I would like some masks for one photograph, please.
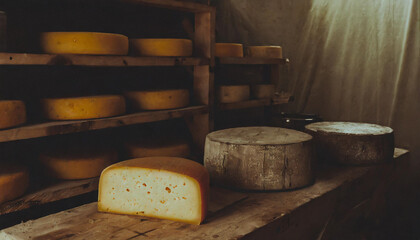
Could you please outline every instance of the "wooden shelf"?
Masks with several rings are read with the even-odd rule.
[[[269,106],[276,105],[285,104],[291,102],[293,99],[293,97],[289,95],[287,96],[283,96],[274,98],[260,99],[250,100],[241,102],[229,103],[219,103],[218,108],[218,110],[226,110],[241,109],[259,107]]]
[[[48,136],[80,132],[94,130],[117,127],[142,123],[159,121],[198,114],[208,113],[208,106],[202,105],[204,106],[194,106],[178,109],[155,111],[142,112],[107,118],[67,121],[54,121],[18,127],[0,131],[0,142],[4,142],[41,137]]]
[[[261,65],[265,64],[269,65],[278,64],[284,64],[289,63],[289,59],[283,59],[285,58],[280,59],[274,58],[255,58],[247,57],[239,58],[231,57],[227,57],[225,58],[217,58],[217,63],[222,64],[228,64],[247,65]]]
[[[150,66],[182,66],[209,65],[210,60],[206,58],[190,57],[143,57],[121,56],[109,56],[87,55],[68,55],[46,54],[13,53],[0,53],[0,65],[42,65],[65,66],[79,66],[102,67],[127,67]]]
[[[214,7],[202,4],[197,3],[178,0],[119,0],[120,2],[133,3],[140,4],[148,6],[163,8],[171,9],[180,11],[193,12],[197,13],[198,12],[208,12],[213,11],[216,9]]]

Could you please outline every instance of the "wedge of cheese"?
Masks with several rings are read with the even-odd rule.
[[[23,101],[17,100],[1,100],[0,103],[0,129],[12,127],[22,124],[26,122],[26,109],[25,104]]]
[[[53,120],[67,120],[88,119],[108,117],[119,115],[125,113],[125,100],[123,96],[115,95],[101,95],[99,96],[73,97],[74,98],[46,98],[41,100],[41,107],[43,115],[45,118]]]
[[[219,89],[218,95],[218,99],[220,103],[228,103],[239,102],[247,100],[250,98],[250,87],[247,85],[227,85],[223,86],[220,86]]]
[[[207,170],[200,164],[190,160],[182,158],[166,157],[150,157],[146,158],[140,158],[124,161],[110,166],[103,171],[100,178],[98,202],[98,210],[102,212],[108,212],[124,214],[139,215],[156,218],[166,219],[199,225],[204,219],[206,215],[209,195],[209,176]]]
[[[243,57],[243,46],[242,44],[234,43],[216,43],[215,46],[215,56],[218,57]]]
[[[282,48],[279,46],[251,46],[247,48],[247,54],[249,57],[262,58],[282,58]]]
[[[27,189],[29,185],[29,172],[27,168],[23,166],[14,165],[2,163],[0,166],[0,204],[4,202],[12,200],[19,197],[23,195]]]
[[[154,139],[151,141],[139,140],[135,140],[133,139],[125,143],[125,147],[127,155],[131,158],[151,157],[155,156],[178,157],[190,157],[190,146],[187,140],[179,139],[159,139],[161,140]]]
[[[90,32],[45,32],[40,34],[40,42],[41,48],[45,53],[62,54],[80,54],[103,55],[127,55],[129,44],[128,39],[126,36],[119,34],[106,33]]]
[[[180,108],[188,106],[189,102],[189,91],[186,89],[175,89],[171,90],[161,90],[139,91],[129,91],[124,93],[124,94],[134,110],[158,110],[169,109]]]
[[[188,56],[192,56],[193,46],[192,41],[188,39],[130,39],[130,47],[132,51],[135,55],[146,56],[171,57],[183,56],[187,57]]]

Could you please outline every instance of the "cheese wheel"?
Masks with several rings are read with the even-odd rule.
[[[299,188],[313,183],[314,179],[313,164],[314,158],[312,141],[312,137],[308,134],[289,129],[269,127],[243,127],[216,131],[207,135],[205,145],[204,160],[204,164],[209,172],[212,183],[233,188],[248,190],[281,190]]]
[[[129,47],[128,39],[126,36],[119,34],[106,33],[88,32],[43,32],[40,37],[40,45],[43,52],[55,54],[81,54],[104,55],[128,55],[128,45]]]
[[[305,131],[314,137],[318,158],[326,163],[339,163],[349,165],[357,165],[381,163],[393,160],[394,146],[394,134],[391,128],[374,124],[365,123],[343,122],[317,122],[305,126]]]
[[[262,58],[282,58],[282,48],[279,46],[251,46],[247,48],[247,54],[249,57]]]
[[[151,157],[155,156],[178,157],[190,157],[190,146],[188,142],[182,139],[174,139],[168,140],[164,139],[160,139],[160,141],[158,140],[147,141],[143,140],[137,141],[132,140],[125,143],[125,147],[128,157],[132,158]]]
[[[100,176],[103,169],[117,161],[118,159],[116,150],[110,149],[88,149],[76,147],[76,148],[70,145],[68,149],[58,149],[46,152],[40,154],[39,159],[44,166],[47,174],[59,179],[64,179],[68,180],[92,178]]]
[[[220,86],[219,88],[218,95],[218,99],[220,103],[230,103],[244,101],[249,99],[250,97],[250,87],[247,85],[232,85],[228,86]]]
[[[130,47],[134,54],[142,56],[157,56],[161,57],[192,56],[192,52],[193,50],[192,41],[188,39],[130,39]]]
[[[215,46],[215,56],[218,57],[243,57],[243,46],[242,44],[232,43],[216,43]]]
[[[258,85],[253,85],[251,88],[251,93],[253,97],[258,99],[271,98],[274,96],[274,85],[272,84],[256,84]]]
[[[139,215],[150,217],[173,220],[198,225],[204,220],[207,210],[207,204],[209,196],[209,176],[206,169],[200,164],[190,160],[182,158],[162,157],[150,157],[148,158],[140,158],[124,161],[110,166],[103,171],[101,175],[99,185],[98,210],[102,212],[108,212],[124,214]]]
[[[23,166],[4,164],[0,164],[0,204],[14,199],[19,197],[23,195],[27,189],[29,185],[29,172],[27,168]]]
[[[125,100],[123,96],[115,95],[101,95],[99,96],[73,97],[74,98],[47,98],[41,100],[41,107],[43,115],[45,118],[53,120],[67,120],[88,119],[108,117],[119,115],[125,113]]]
[[[185,89],[177,89],[173,90],[161,90],[139,91],[129,91],[124,94],[130,103],[133,109],[138,110],[156,110],[169,109],[180,108],[188,106],[189,102],[189,91]]]
[[[26,108],[24,102],[19,100],[0,100],[0,129],[12,127],[22,124],[26,122]]]

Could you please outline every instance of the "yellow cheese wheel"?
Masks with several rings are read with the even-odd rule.
[[[99,96],[73,97],[74,98],[46,98],[41,100],[41,106],[44,117],[48,119],[57,120],[66,120],[89,119],[107,117],[118,115],[125,113],[125,100],[123,96],[115,95],[101,95]]]
[[[229,85],[225,86],[220,86],[219,89],[218,95],[218,99],[220,103],[230,103],[244,101],[249,99],[250,97],[250,87],[247,85]]]
[[[178,157],[190,157],[190,146],[187,140],[179,139],[152,139],[151,141],[143,140],[132,140],[125,143],[125,147],[128,157],[131,158],[152,157],[155,156]]]
[[[242,44],[232,43],[216,43],[215,46],[215,56],[218,57],[243,57],[243,46]]]
[[[142,56],[157,56],[161,57],[182,56],[192,56],[193,47],[192,45],[192,41],[188,39],[130,39],[130,47],[134,54]]]
[[[177,89],[173,90],[165,90],[143,91],[129,91],[125,93],[126,98],[127,98],[134,110],[156,110],[169,109],[180,108],[188,106],[189,102],[189,91],[185,89]]]
[[[258,85],[253,85],[251,88],[251,94],[253,97],[258,99],[271,98],[274,96],[274,90],[275,92],[274,85],[272,84],[256,84]]]
[[[209,195],[209,176],[207,170],[200,164],[190,160],[182,158],[160,157],[150,157],[148,158],[140,158],[129,160],[115,164],[107,168],[102,172],[99,185],[98,206],[98,211],[124,214],[139,215],[150,217],[173,220],[198,225],[203,221],[206,215]]]
[[[27,168],[23,166],[4,164],[0,164],[0,204],[14,199],[19,197],[23,195],[27,189],[29,185],[29,172]]]
[[[22,124],[26,122],[26,109],[25,104],[23,101],[17,100],[0,100],[0,129],[12,127]]]
[[[127,55],[129,46],[128,39],[126,36],[120,34],[89,32],[45,32],[41,33],[40,40],[41,49],[46,53],[61,54],[80,54],[103,55]]]
[[[247,49],[247,54],[249,57],[262,58],[282,58],[282,48],[279,46],[249,46]]]
[[[110,149],[89,149],[69,146],[69,149],[57,149],[39,154],[39,159],[44,166],[47,174],[59,179],[65,179],[67,180],[91,178],[100,176],[103,169],[117,161],[118,159],[116,150]]]

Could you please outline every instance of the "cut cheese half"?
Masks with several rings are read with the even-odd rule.
[[[215,56],[218,57],[243,57],[243,46],[242,44],[232,43],[216,43],[215,46]]]
[[[274,85],[272,84],[256,84],[258,85],[253,85],[251,88],[251,93],[253,97],[258,99],[271,98],[274,96]]]
[[[249,57],[262,58],[282,58],[282,48],[279,46],[251,46],[247,48],[247,54]]]
[[[23,101],[17,100],[1,100],[0,103],[0,129],[12,127],[19,125],[20,125],[26,122],[26,109],[25,104]]]
[[[55,120],[67,120],[88,119],[108,117],[119,115],[125,113],[125,100],[123,96],[115,95],[103,95],[99,96],[92,96],[68,98],[47,98],[41,100],[41,108],[45,118]]]
[[[220,86],[219,89],[218,99],[220,103],[228,103],[239,102],[247,100],[250,98],[250,87],[247,85],[231,85],[229,86]]]
[[[188,39],[130,39],[130,47],[135,55],[146,56],[172,57],[181,56],[192,56],[193,47],[192,45],[192,41]]]
[[[12,165],[4,164],[0,164],[0,204],[4,202],[12,200],[19,197],[23,195],[27,189],[29,185],[29,172],[27,168],[23,166]]]
[[[181,158],[159,157],[151,157],[147,158],[140,158],[129,160],[115,164],[107,168],[102,172],[99,185],[98,210],[102,212],[108,212],[124,214],[140,215],[150,217],[173,220],[193,224],[200,224],[206,216],[209,193],[209,176],[207,170],[200,164],[190,160]]]
[[[189,102],[189,91],[185,89],[177,89],[173,90],[163,90],[141,91],[129,91],[125,93],[126,98],[128,99],[131,105],[134,110],[156,110],[169,109],[180,108],[188,106]]]
[[[61,54],[80,54],[103,55],[127,55],[129,46],[128,39],[126,36],[119,34],[106,33],[88,32],[45,32],[41,33],[40,40],[41,49],[46,53]]]
[[[191,152],[189,143],[182,139],[170,139],[172,140],[162,139],[158,140],[154,139],[155,140],[147,141],[143,140],[137,141],[132,140],[126,143],[125,142],[125,147],[128,157],[132,158],[151,157],[155,156],[178,157],[189,157]]]

